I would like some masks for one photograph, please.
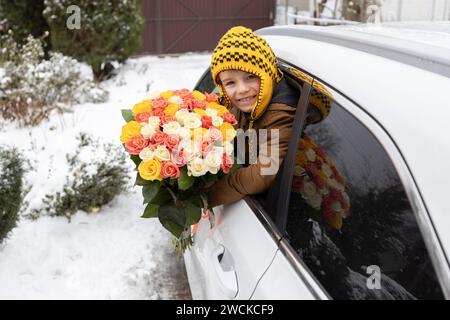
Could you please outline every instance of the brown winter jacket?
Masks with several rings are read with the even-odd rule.
[[[292,132],[292,126],[296,110],[295,107],[298,100],[298,93],[291,93],[287,98],[285,90],[292,90],[283,80],[274,90],[271,102],[269,106],[261,117],[254,121],[253,127],[258,133],[259,129],[268,129],[267,146],[267,153],[262,152],[265,148],[261,147],[258,156],[256,163],[241,167],[232,174],[225,176],[210,187],[207,191],[209,205],[213,207],[234,202],[248,195],[252,195],[264,192],[270,187],[276,176],[276,172],[281,165],[283,159],[287,152],[289,139]],[[233,106],[230,111],[235,116],[238,121],[237,127],[247,131],[249,122],[249,114],[244,113]],[[279,156],[275,157],[276,153],[272,151],[271,129],[279,129]],[[271,166],[277,168],[274,174],[266,175],[261,175],[261,170]],[[248,154],[248,144],[245,152]]]

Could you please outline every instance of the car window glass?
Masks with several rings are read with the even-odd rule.
[[[210,93],[214,92],[218,94],[218,91],[213,81],[211,73],[209,69],[205,73],[202,78],[196,86],[196,88],[195,89],[203,93],[204,92]]]
[[[291,245],[328,293],[335,299],[442,299],[443,296],[414,214],[398,175],[389,157],[378,141],[360,122],[335,102],[326,88],[314,86],[309,107],[329,111],[328,116],[323,119],[316,119],[307,125],[298,144],[286,230]]]

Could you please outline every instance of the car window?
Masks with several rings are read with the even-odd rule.
[[[310,102],[311,107],[329,108],[329,116],[314,124],[307,125],[298,143],[288,214],[286,231],[291,245],[331,297],[338,299],[444,299],[413,211],[397,172],[387,153],[365,126],[334,101],[330,93],[324,88],[313,86]]]
[[[195,89],[203,93],[204,92],[211,93],[213,92],[218,93],[218,91],[213,81],[211,73],[209,67],[202,76],[202,77],[197,84],[196,83]]]

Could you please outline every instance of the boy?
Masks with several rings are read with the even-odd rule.
[[[251,154],[255,150],[254,146],[246,146],[246,154],[250,152],[249,158],[257,158],[256,163],[247,163],[233,174],[224,176],[207,190],[209,207],[213,207],[234,202],[248,195],[261,193],[267,190],[274,180],[279,167],[287,151],[289,138],[292,131],[292,125],[299,96],[299,91],[288,85],[281,71],[277,66],[277,60],[273,52],[265,40],[246,27],[232,27],[220,40],[213,53],[211,63],[211,70],[214,81],[222,97],[222,102],[236,118],[238,122],[237,126],[245,131],[252,128],[258,132],[261,128],[267,130],[267,141],[263,147],[259,145],[259,151],[257,155]],[[275,166],[276,170],[268,174],[263,171],[271,166]]]

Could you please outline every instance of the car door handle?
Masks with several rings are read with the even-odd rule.
[[[213,251],[212,254],[213,264],[214,268],[221,290],[225,293],[227,297],[232,298],[236,297],[238,290],[237,276],[233,265],[224,266],[221,262],[226,252],[226,248],[222,245],[218,245]]]

